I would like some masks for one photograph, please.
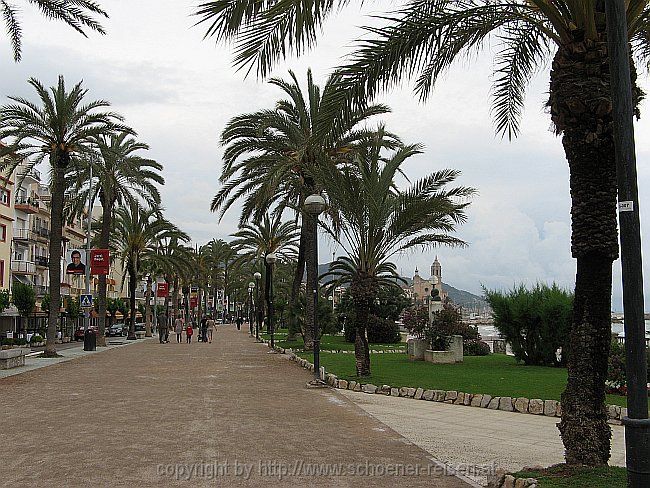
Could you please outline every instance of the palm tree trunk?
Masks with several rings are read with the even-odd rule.
[[[106,346],[105,333],[106,312],[107,298],[107,275],[99,275],[98,300],[98,321],[99,335],[97,345],[101,347]],[[102,205],[102,226],[100,236],[100,249],[109,249],[111,221],[112,214],[111,209],[112,204],[107,202],[104,194],[100,191],[100,198]]]
[[[52,163],[51,202],[51,224],[49,250],[50,305],[46,338],[45,357],[57,356],[55,342],[60,313],[61,299],[60,293],[61,277],[62,224],[62,219],[65,187],[64,176],[65,169],[60,165],[57,155],[50,158]]]
[[[135,332],[136,310],[136,298],[137,278],[137,274],[133,266],[129,266],[129,286],[130,308],[130,315],[129,332],[126,340],[135,340],[136,338]]]
[[[297,260],[292,284],[289,311],[289,323],[287,341],[293,341],[300,328],[296,310],[298,309],[301,287],[305,271],[305,253],[306,241],[308,237],[307,230],[304,224],[301,227],[300,237]]]
[[[145,337],[152,337],[151,316],[151,309],[150,300],[152,293],[152,278],[150,274],[147,278],[147,286],[145,302]]]
[[[318,279],[318,272],[312,271],[317,268],[317,256],[313,237],[317,231],[316,226],[316,220],[312,215],[303,214],[302,224],[306,237],[304,242],[305,252],[305,260],[307,273],[306,288],[307,292],[305,320],[305,325],[302,331],[305,351],[313,349],[313,342],[314,338],[313,329],[315,313],[314,305],[312,297],[312,290],[317,289]]]
[[[602,33],[600,41],[580,40],[560,48],[555,57],[551,74],[550,102],[552,117],[558,131],[563,134],[563,143],[570,170],[570,184],[572,203],[572,254],[577,263],[573,318],[568,356],[568,380],[566,389],[562,395],[562,418],[559,427],[565,448],[565,457],[568,464],[591,465],[606,465],[610,456],[610,432],[605,404],[605,386],[611,337],[611,316],[612,263],[618,255],[616,203],[617,199],[616,175],[608,60],[606,39]]]
[[[372,278],[366,276],[354,280],[350,287],[350,292],[353,300],[355,312],[355,359],[357,376],[370,376],[370,363],[369,346],[367,338],[367,329],[371,308],[377,292],[377,288],[376,284]]]

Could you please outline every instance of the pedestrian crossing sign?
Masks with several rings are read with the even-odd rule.
[[[80,304],[82,308],[92,308],[93,304],[93,298],[91,294],[84,294],[80,296]]]

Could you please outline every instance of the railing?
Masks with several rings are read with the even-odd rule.
[[[625,337],[617,336],[616,338],[618,343],[624,345],[625,343]],[[650,347],[650,337],[646,337],[645,339],[646,347]]]
[[[48,257],[42,256],[35,256],[34,260],[36,265],[38,266],[47,267],[49,263],[49,261]]]
[[[27,261],[12,261],[11,268],[12,272],[21,273],[35,273],[36,269],[35,268],[35,263]]]
[[[21,196],[17,196],[15,202],[16,205],[25,205],[38,208],[39,206],[39,199],[37,198],[27,197]]]
[[[15,228],[13,231],[13,238],[19,240],[33,240],[35,237],[34,232],[29,229],[25,228]]]
[[[36,170],[35,168],[31,168],[31,169],[24,166],[19,166],[18,168],[18,172],[17,174],[19,178],[24,178],[30,176],[36,180],[36,181],[40,182],[41,178],[41,176],[40,171]]]
[[[49,294],[49,288],[48,286],[40,285],[34,285],[34,289],[36,296],[40,296],[39,297]]]
[[[45,227],[34,227],[34,232],[40,236],[44,237],[49,238],[50,234],[50,229]]]

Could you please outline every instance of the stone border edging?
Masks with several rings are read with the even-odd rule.
[[[552,417],[562,417],[561,402],[554,400],[530,399],[523,397],[514,398],[510,397],[496,397],[486,394],[472,394],[463,392],[406,387],[395,387],[388,385],[363,384],[354,380],[350,381],[340,379],[332,373],[326,373],[323,367],[321,367],[321,378],[334,388],[344,389],[371,394],[382,394],[388,396],[396,396],[419,400],[433,401],[450,404],[477,407],[503,411]],[[627,415],[627,408],[614,405],[607,405],[608,424],[621,425],[621,419]],[[290,360],[296,362],[302,367],[310,371],[314,372],[314,365],[294,352],[277,346],[273,349],[280,353],[288,355]]]
[[[538,480],[534,478],[516,478],[513,474],[508,474],[502,469],[497,469],[493,475],[488,476],[488,488],[537,488],[538,484]],[[543,469],[540,465],[538,469]]]

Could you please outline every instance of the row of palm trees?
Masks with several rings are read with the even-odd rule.
[[[392,262],[394,256],[411,248],[435,245],[463,246],[465,242],[452,235],[457,225],[465,221],[464,210],[475,190],[465,187],[449,187],[458,176],[458,171],[442,170],[415,182],[398,182],[404,175],[404,164],[423,151],[419,145],[407,145],[381,125],[370,129],[369,118],[389,112],[388,107],[381,105],[351,107],[347,104],[338,77],[330,78],[321,91],[308,70],[306,92],[302,89],[294,73],[290,72],[290,80],[274,79],[270,83],[280,88],[286,98],[279,100],[273,108],[234,117],[221,134],[224,148],[224,165],[220,179],[222,186],[212,201],[212,209],[222,216],[238,200],[243,199],[240,227],[232,244],[245,251],[239,257],[263,263],[267,281],[264,288],[268,298],[270,272],[265,257],[272,253],[295,266],[290,309],[296,312],[306,265],[306,290],[317,289],[315,234],[318,221],[303,208],[307,196],[321,193],[330,201],[320,226],[347,252],[333,263],[329,272],[331,286],[349,285],[356,311],[356,335],[355,350],[358,376],[370,375],[370,358],[366,332],[369,312],[381,286],[398,286],[400,279]],[[311,349],[314,340],[313,331],[314,301],[306,300],[306,321],[300,321],[296,314],[290,314],[290,332],[295,332],[300,322],[305,348]],[[290,213],[291,220],[282,223],[284,213]]]
[[[90,100],[80,82],[68,90],[63,77],[59,77],[58,84],[47,89],[36,79],[29,80],[37,95],[37,102],[23,98],[11,97],[12,103],[0,107],[0,139],[5,144],[0,147],[0,171],[11,175],[20,164],[30,168],[47,160],[50,168],[49,184],[52,197],[50,206],[51,230],[49,251],[50,305],[45,355],[55,355],[55,335],[59,318],[60,300],[62,232],[64,224],[87,212],[88,219],[94,202],[99,201],[102,207],[102,215],[96,232],[95,243],[100,248],[113,250],[128,275],[131,312],[130,338],[134,338],[135,292],[138,280],[146,273],[173,276],[183,273],[189,251],[182,246],[190,238],[162,216],[158,186],[164,184],[161,164],[140,155],[149,146],[136,140],[136,132],[124,124],[122,116],[108,110],[109,102],[101,100]],[[98,309],[99,342],[103,345],[106,318],[107,288],[106,276],[99,276]]]
[[[568,464],[603,465],[609,460],[611,431],[607,423],[605,392],[610,336],[612,263],[618,256],[615,163],[611,93],[606,28],[605,0],[461,0],[422,1],[410,0],[379,17],[381,24],[363,28],[366,34],[334,75],[342,84],[351,110],[364,105],[379,93],[414,78],[416,95],[423,100],[429,96],[439,79],[457,60],[493,56],[494,64],[492,112],[497,133],[512,138],[518,134],[527,86],[535,73],[550,67],[550,85],[548,106],[555,132],[561,136],[570,172],[572,231],[572,252],[577,264],[575,295],[567,387],[562,397],[563,412],[560,427]],[[326,19],[350,1],[284,2],[281,9],[273,2],[210,0],[198,5],[196,13],[207,27],[206,36],[235,44],[235,65],[265,77],[283,56],[299,54],[316,44]],[[650,53],[650,2],[646,0],[626,0],[629,45],[638,68],[647,69]],[[636,113],[643,95],[632,69],[634,104]]]

